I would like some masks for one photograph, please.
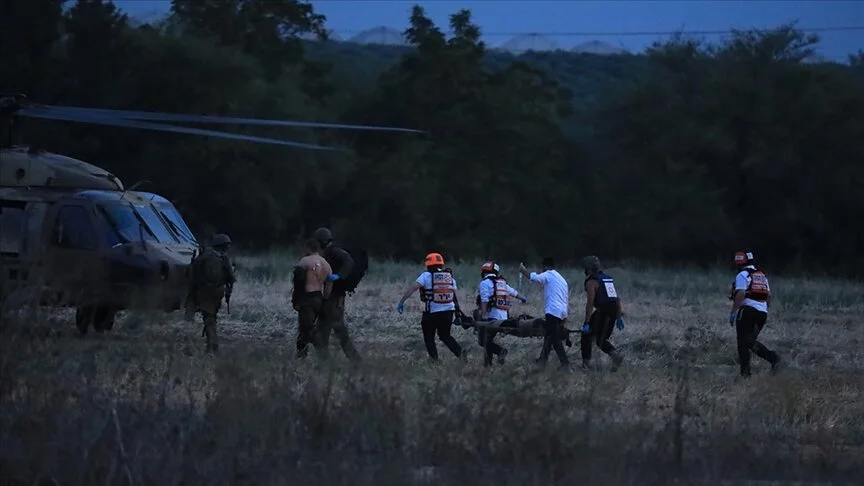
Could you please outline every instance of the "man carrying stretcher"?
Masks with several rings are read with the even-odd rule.
[[[509,317],[509,313],[511,298],[518,298],[524,304],[528,300],[519,295],[518,291],[509,286],[505,278],[500,275],[500,266],[489,260],[481,266],[481,281],[479,285],[477,300],[478,309],[475,313],[475,319],[479,321],[506,321]],[[493,357],[497,354],[499,364],[503,364],[508,350],[493,342],[497,332],[491,327],[477,327],[478,343],[484,348],[484,366],[491,366]]]
[[[473,319],[459,320],[464,328],[473,327],[477,330],[479,344],[484,348],[484,366],[491,366],[493,357],[497,355],[499,364],[503,364],[507,350],[493,341],[498,334],[510,335],[517,337],[545,337],[547,333],[546,318],[535,318],[525,315],[521,315],[515,318],[509,318],[509,312],[511,298],[515,298],[524,303],[528,301],[509,285],[500,274],[500,267],[493,262],[486,262],[481,268],[482,277],[477,298],[477,308],[474,312]],[[558,338],[570,347],[569,331],[561,326]]]

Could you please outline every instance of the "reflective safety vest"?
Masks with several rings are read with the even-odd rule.
[[[426,305],[427,312],[431,303],[446,305],[455,302],[455,288],[453,282],[453,276],[448,270],[439,270],[441,271],[431,272],[431,288],[424,288],[420,295],[421,299]]]
[[[587,289],[587,283],[591,280],[597,280],[600,284],[596,293],[595,294],[594,306],[599,307],[605,304],[616,301],[619,299],[614,283],[614,279],[601,271],[599,271],[595,274],[589,275],[585,280],[585,285]]]
[[[763,302],[767,300],[769,293],[769,287],[767,277],[763,271],[753,268],[755,269],[746,269],[747,272],[750,279],[747,289],[745,291],[745,298],[746,298],[756,301]]]
[[[489,308],[496,308],[509,313],[510,306],[511,308],[512,299],[508,292],[506,279],[498,276],[491,275],[484,278],[484,280],[490,280],[493,285],[493,294],[488,302]],[[479,309],[482,302],[478,291],[476,299],[476,303]]]
[[[502,277],[496,277],[492,279],[494,286],[494,293],[490,300],[491,306],[504,311],[509,311],[511,304],[511,297],[508,292],[506,279]]]
[[[744,271],[748,272],[749,282],[747,287],[745,290],[745,298],[755,301],[762,302],[768,301],[767,300],[770,290],[766,275],[763,271],[753,268],[745,268]],[[729,299],[733,301],[736,290],[735,287],[735,283],[733,280]]]

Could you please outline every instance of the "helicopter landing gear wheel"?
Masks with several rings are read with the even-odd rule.
[[[76,325],[80,333],[83,335],[87,334],[90,325],[93,325],[94,329],[101,332],[110,331],[113,327],[117,311],[107,306],[83,306],[76,309]]]

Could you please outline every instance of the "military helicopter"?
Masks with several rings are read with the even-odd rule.
[[[29,104],[25,95],[0,95],[0,129],[8,130],[8,142],[0,141],[0,313],[26,305],[76,308],[76,327],[85,335],[91,325],[98,331],[111,330],[118,312],[127,309],[144,309],[170,312],[180,309],[185,299],[188,285],[187,268],[202,246],[171,201],[157,194],[127,189],[118,177],[99,167],[84,161],[26,146],[12,145],[13,134],[24,117],[200,135],[318,150],[345,150],[339,148],[165,124],[156,122],[214,123],[408,132],[422,133],[422,131],[402,128],[224,117]]]

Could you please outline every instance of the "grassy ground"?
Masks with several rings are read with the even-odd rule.
[[[557,374],[553,352],[548,372],[535,370],[533,362],[541,347],[540,339],[498,338],[510,351],[506,365],[484,369],[474,332],[454,326],[454,336],[470,352],[468,364],[462,364],[439,343],[442,364],[428,364],[419,329],[419,302],[414,297],[401,317],[393,309],[405,285],[423,269],[417,266],[376,263],[347,306],[348,324],[365,366],[353,371],[333,338],[333,365],[293,360],[297,318],[290,306],[290,257],[276,254],[264,257],[242,257],[230,315],[220,314],[221,356],[204,357],[200,323],[183,323],[181,314],[125,313],[110,334],[78,337],[71,312],[46,312],[45,318],[7,321],[2,339],[0,402],[0,473],[4,484],[491,484],[633,484],[747,484],[745,480],[836,481],[830,484],[856,484],[864,474],[864,373],[861,285],[829,281],[771,278],[776,301],[761,340],[784,357],[788,367],[778,376],[767,375],[767,364],[754,357],[754,377],[745,383],[737,379],[734,333],[726,321],[729,302],[726,297],[733,274],[613,269],[628,317],[626,330],[613,333],[612,341],[627,355],[623,369],[611,374],[607,357],[595,349],[600,372]],[[462,302],[473,302],[480,264],[454,266]],[[583,300],[581,270],[563,270],[571,286],[571,313],[579,323]],[[542,316],[542,291],[524,281],[529,302],[515,311]],[[517,283],[514,265],[503,266],[514,287]],[[567,351],[573,362],[579,362],[578,343]]]

